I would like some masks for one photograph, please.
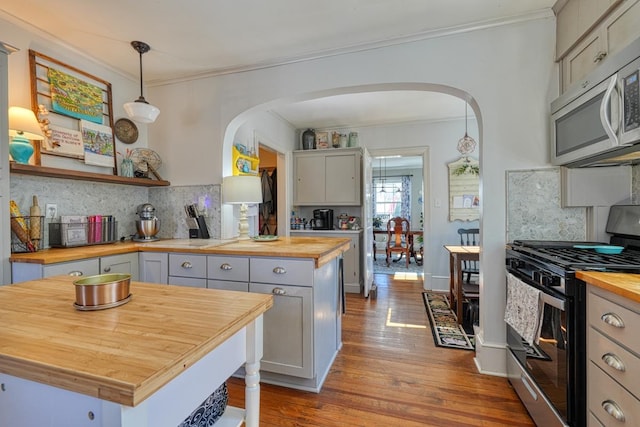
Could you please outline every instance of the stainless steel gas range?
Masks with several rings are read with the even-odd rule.
[[[612,236],[609,244],[597,242],[547,241],[516,240],[508,245],[506,251],[506,264],[508,280],[515,280],[538,291],[540,308],[539,337],[533,344],[523,337],[511,325],[507,324],[508,365],[507,369],[509,380],[538,426],[564,426],[581,427],[586,425],[586,284],[575,278],[575,272],[582,270],[640,273],[640,205],[626,205],[611,207],[606,230]],[[614,245],[621,248],[620,254],[603,252],[616,252]]]

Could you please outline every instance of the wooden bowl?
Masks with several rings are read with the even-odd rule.
[[[74,281],[76,298],[76,306],[81,307],[104,307],[106,308],[125,300],[130,296],[129,292],[131,275],[122,273],[114,273],[110,274],[104,274],[87,277]]]

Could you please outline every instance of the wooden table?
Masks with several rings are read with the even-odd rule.
[[[450,285],[449,294],[450,308],[456,312],[458,323],[462,324],[463,289],[462,288],[463,282],[462,261],[479,261],[479,246],[463,246],[445,245],[444,248],[449,252],[450,258]],[[455,310],[453,305],[455,300]]]
[[[414,242],[414,236],[423,236],[423,231],[419,230],[411,231],[408,232],[410,243],[412,247],[411,257],[413,257],[417,265],[422,265],[422,256],[419,260],[416,256],[415,246],[413,246]],[[380,229],[374,229],[373,232],[374,236],[373,243],[373,253],[375,259],[376,247],[375,235],[387,235],[389,231]],[[394,263],[402,259],[402,255],[398,258],[393,260]]]

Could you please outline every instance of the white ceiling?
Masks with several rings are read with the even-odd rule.
[[[152,47],[143,57],[144,78],[147,85],[195,76],[210,75],[264,67],[366,49],[492,25],[501,22],[548,14],[556,0],[332,0],[190,0],[184,1],[130,0],[83,1],[71,0],[3,0],[0,6],[0,17],[31,30],[37,29],[44,37],[58,41],[138,80],[139,70],[138,54],[130,45],[131,40],[142,40]],[[287,106],[274,111],[297,127],[312,127],[364,126],[373,124],[430,119],[434,120],[464,116],[464,102],[441,94],[406,92],[388,92],[334,97]]]

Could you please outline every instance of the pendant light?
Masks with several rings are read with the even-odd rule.
[[[457,149],[462,155],[466,155],[474,151],[476,146],[476,142],[473,138],[468,135],[467,130],[467,108],[468,104],[465,100],[465,133],[464,137],[459,140],[457,145]]]
[[[382,193],[386,193],[386,191],[384,187],[384,185],[386,181],[386,158],[384,158],[385,162],[384,168],[383,170],[384,176],[382,180],[382,187],[380,191]],[[382,158],[380,162],[381,164],[382,160]]]
[[[150,50],[150,46],[146,43],[139,41],[132,41],[131,44],[134,49],[139,53],[140,71],[140,97],[135,101],[124,104],[124,108],[128,116],[133,120],[142,123],[153,123],[159,115],[160,109],[148,103],[143,96],[143,84],[142,61],[142,55]]]

